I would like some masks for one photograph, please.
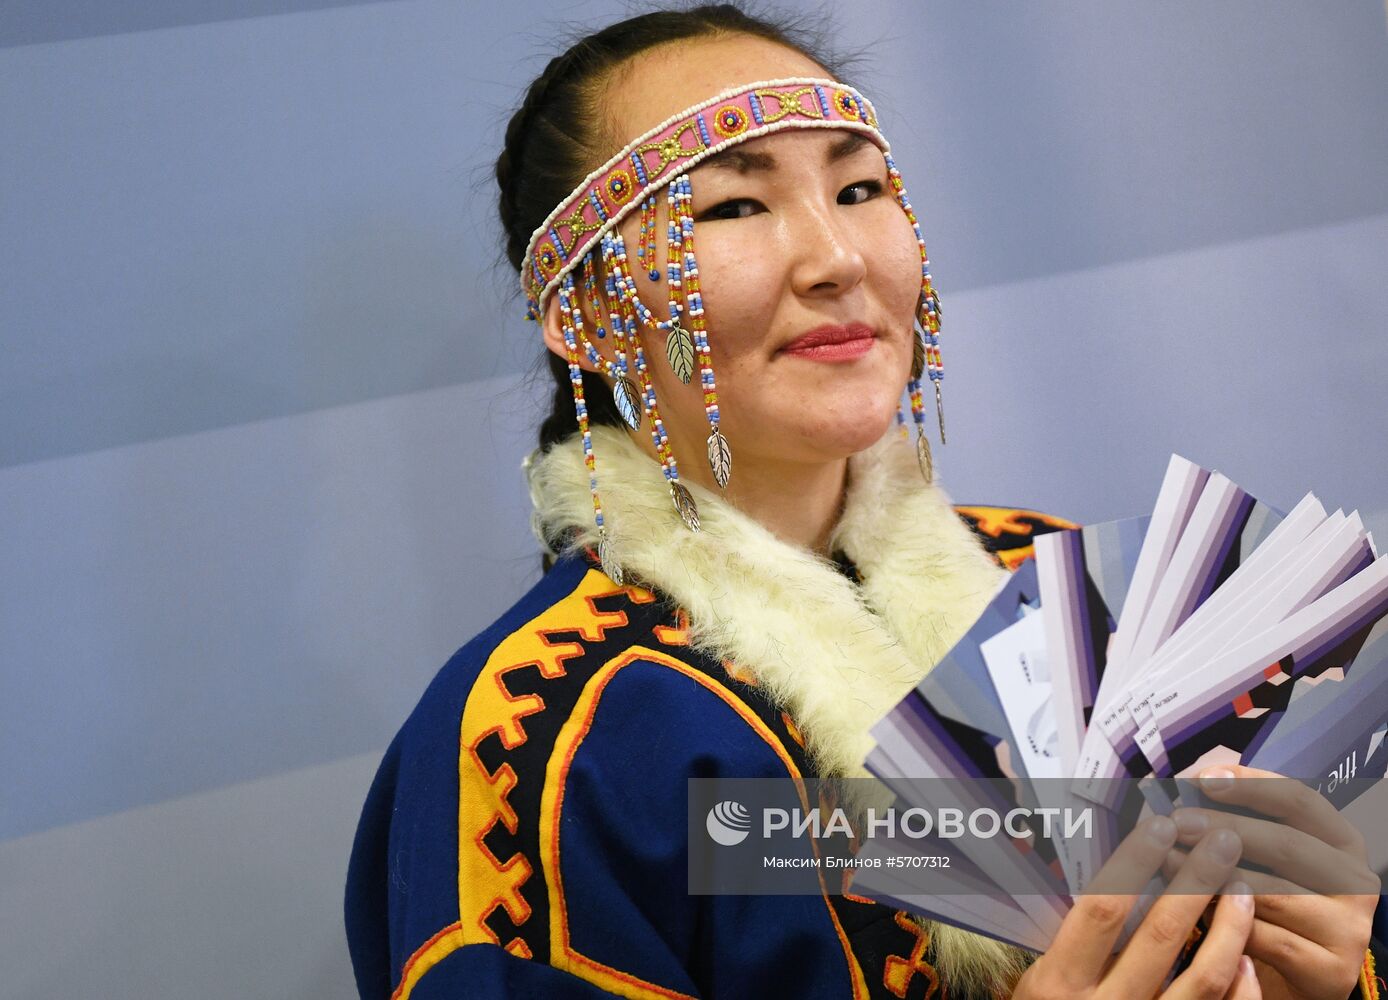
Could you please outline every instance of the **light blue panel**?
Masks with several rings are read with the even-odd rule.
[[[381,756],[375,752],[0,843],[0,962],[0,999],[64,998],[87,1000],[142,1000],[165,997],[238,1000],[246,998],[344,998],[356,995],[342,925],[344,872],[361,804]]]
[[[384,746],[443,662],[519,597],[540,572],[539,553],[528,527],[529,502],[519,460],[529,447],[536,390],[508,377],[0,470],[0,758],[5,764],[0,808],[0,839]]]
[[[138,3],[114,3],[107,0],[7,0],[0,8],[0,48],[89,37],[344,6],[380,0],[200,0],[195,5],[183,0],[142,0]]]
[[[495,37],[465,28],[474,19],[463,4],[438,2],[380,4],[3,50],[0,60],[0,261],[0,466],[521,371],[538,349],[513,280],[492,267],[500,256],[488,178],[504,111],[516,98],[515,87],[487,75],[499,65]]]
[[[0,466],[521,371],[536,349],[500,257],[490,173],[507,115],[560,36],[554,16],[595,26],[629,13],[618,0],[565,5],[519,0],[502,9],[444,0],[404,0],[0,50],[0,191],[21,193],[0,201]],[[861,82],[878,100],[924,224],[945,303],[961,290],[1388,211],[1380,165],[1388,161],[1388,49],[1380,0],[1199,2],[1017,5],[877,2],[841,14],[840,46],[877,45]],[[57,37],[291,8],[292,0],[220,0],[208,6],[26,3],[8,10],[11,39]]]
[[[883,6],[892,25],[867,75],[879,104],[921,219],[942,293],[1295,229],[1388,211],[1383,165],[1388,162],[1388,31],[1383,0],[1319,4],[1274,0],[1000,4],[957,1]]]
[[[1285,510],[1312,489],[1329,507],[1388,513],[1388,465],[1384,461],[1388,422],[1383,393],[1388,373],[1388,340],[1371,332],[1388,330],[1388,283],[1382,282],[1383,248],[1388,246],[1388,216],[959,294],[947,304],[946,395],[950,440],[939,459],[947,489],[957,500],[1024,504],[1087,523],[1149,512],[1171,451],[1223,472],[1260,498]]]

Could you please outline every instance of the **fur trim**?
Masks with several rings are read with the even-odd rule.
[[[686,482],[698,505],[701,530],[693,534],[679,521],[659,466],[622,429],[598,424],[590,428],[611,558],[629,575],[670,598],[689,614],[689,644],[749,672],[773,703],[789,712],[804,737],[811,762],[823,777],[871,778],[862,763],[874,744],[868,730],[923,678],[976,619],[1008,573],[997,566],[955,512],[943,490],[923,483],[914,453],[890,431],[872,447],[851,457],[844,509],[830,537],[830,550],[843,552],[856,564],[863,583],[856,586],[828,559],[785,542],[715,493]],[[532,529],[550,552],[556,539],[571,531],[569,548],[597,545],[588,473],[576,435],[524,461],[534,506]],[[1022,955],[1009,946],[957,929],[925,922],[932,934],[935,960],[949,983],[977,988],[1009,987]],[[887,796],[847,803],[854,811],[892,800],[884,785],[858,782]]]

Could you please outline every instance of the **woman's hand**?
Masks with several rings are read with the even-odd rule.
[[[1244,951],[1255,960],[1264,994],[1270,998],[1290,997],[1299,1000],[1343,1000],[1355,987],[1370,935],[1381,882],[1368,865],[1364,840],[1358,831],[1319,793],[1302,783],[1265,771],[1238,765],[1205,770],[1201,776],[1201,789],[1219,803],[1249,808],[1274,818],[1275,822],[1204,809],[1179,809],[1174,815],[1180,841],[1193,844],[1218,829],[1232,830],[1241,838],[1244,858],[1274,871],[1275,875],[1240,870],[1235,876],[1253,888],[1256,915]],[[1166,868],[1170,872],[1179,857],[1171,857]]]
[[[1143,1000],[1156,995],[1209,902],[1234,869],[1242,849],[1237,835],[1228,830],[1213,830],[1198,842],[1173,880],[1170,892],[1157,898],[1124,948],[1115,957],[1111,951],[1139,897],[1128,894],[1093,894],[1080,896],[1061,924],[1053,944],[1024,974],[1013,993],[1014,1000],[1083,999]],[[1189,967],[1178,976],[1162,996],[1179,999],[1252,1000],[1262,995],[1251,961],[1243,954],[1254,920],[1253,898],[1240,891],[1221,896],[1212,921]],[[1141,885],[1160,869],[1178,834],[1174,823],[1163,816],[1146,821],[1130,834],[1095,878],[1093,887]]]

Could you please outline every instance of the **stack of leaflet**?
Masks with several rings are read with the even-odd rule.
[[[1098,827],[1085,837],[971,838],[960,843],[948,875],[926,866],[863,868],[855,872],[854,890],[1027,948],[1045,949],[1069,908],[1137,816],[1183,804],[1180,780],[1214,764],[1241,763],[1307,781],[1341,807],[1388,770],[1388,558],[1380,559],[1357,513],[1330,513],[1311,494],[1284,516],[1251,497],[1227,478],[1173,455],[1151,515],[1039,536],[1034,555],[1007,580],[963,640],[872,732],[878,744],[865,763],[898,797],[898,808],[1097,807]],[[881,856],[928,853],[939,846],[892,836],[868,839],[861,850]]]

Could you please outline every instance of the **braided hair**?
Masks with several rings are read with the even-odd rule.
[[[819,63],[832,77],[842,80],[839,61],[818,54],[826,47],[827,27],[804,15],[795,18],[754,16],[733,3],[721,3],[676,10],[655,10],[608,26],[577,41],[553,59],[527,89],[523,101],[508,123],[503,149],[494,166],[499,191],[498,210],[505,241],[506,258],[518,276],[531,234],[588,173],[604,162],[626,137],[605,135],[600,103],[608,83],[620,66],[639,53],[665,43],[740,34],[763,38],[786,46]],[[567,360],[547,350],[542,352],[553,379],[552,407],[539,428],[539,445],[545,450],[579,430]],[[624,425],[607,385],[598,374],[584,369],[582,375],[590,422],[614,426]]]

